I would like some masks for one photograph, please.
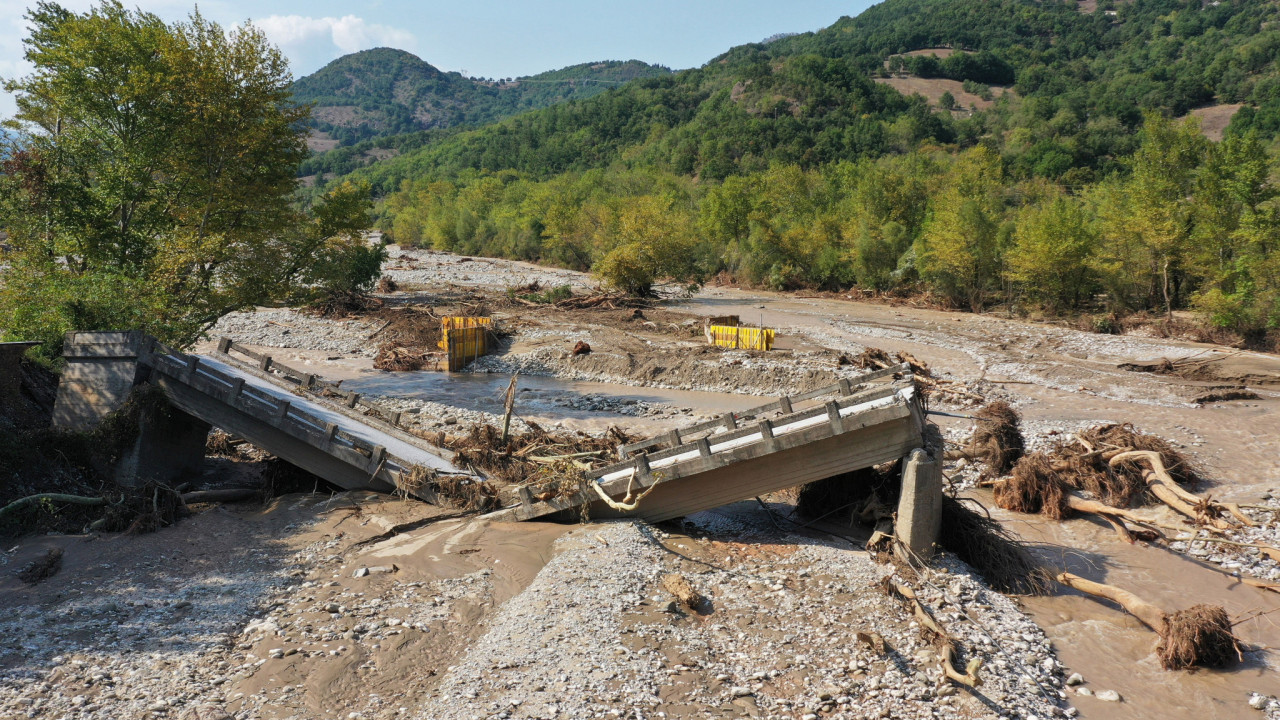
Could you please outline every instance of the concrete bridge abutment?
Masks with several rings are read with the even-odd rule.
[[[53,416],[53,427],[81,431],[94,429],[107,415],[123,406],[135,388],[149,379],[151,371],[138,360],[150,348],[151,338],[138,331],[68,332],[64,347],[66,364],[58,390]],[[166,403],[140,402],[137,438],[122,453],[115,470],[116,482],[131,487],[153,481],[169,485],[201,471],[210,425]]]

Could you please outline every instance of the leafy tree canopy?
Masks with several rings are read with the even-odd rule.
[[[0,281],[0,326],[8,335],[45,341],[44,353],[56,357],[67,330],[141,328],[177,345],[191,343],[221,315],[234,310],[296,297],[319,260],[349,244],[367,222],[367,203],[351,202],[349,188],[339,188],[316,221],[305,216],[294,206],[295,171],[306,150],[300,130],[308,112],[291,101],[287,62],[256,28],[247,25],[229,32],[197,15],[169,26],[153,14],[128,10],[113,0],[80,15],[45,1],[27,14],[32,30],[26,41],[26,57],[36,70],[5,85],[17,97],[18,113],[4,125],[12,131],[0,170],[0,225],[8,230],[14,251]]]

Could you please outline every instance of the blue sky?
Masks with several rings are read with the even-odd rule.
[[[855,15],[872,4],[871,0],[733,0],[659,0],[620,2],[605,0],[554,0],[548,1],[476,0],[472,2],[373,0],[362,2],[327,0],[205,0],[198,4],[203,16],[227,26],[249,19],[259,25],[290,58],[295,76],[307,75],[342,54],[386,45],[410,51],[437,67],[481,77],[517,77],[587,61],[636,59],[680,69],[699,66],[734,45],[757,41],[776,33],[816,30],[834,23],[841,15]],[[0,0],[0,77],[11,78],[29,71],[22,58],[21,38],[25,37],[25,0]],[[182,19],[196,6],[191,0],[125,0],[126,5],[157,13],[168,20]],[[61,0],[64,6],[80,12],[92,7],[92,0]],[[0,92],[0,117],[13,113],[12,97]]]

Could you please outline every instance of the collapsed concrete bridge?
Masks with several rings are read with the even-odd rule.
[[[939,532],[942,496],[940,435],[926,420],[926,413],[909,366],[903,364],[740,412],[619,447],[620,462],[586,473],[583,490],[538,501],[527,488],[519,494],[519,503],[492,514],[495,519],[521,520],[557,516],[587,504],[591,518],[629,516],[658,522],[904,458],[902,488],[897,517],[898,539],[915,553],[928,557]]]
[[[399,428],[399,414],[381,412],[356,394],[336,392],[337,385],[297,371],[224,340],[215,356],[180,353],[139,332],[83,332],[69,334],[63,347],[67,365],[60,384],[53,417],[55,427],[87,429],[124,404],[134,387],[146,382],[163,390],[174,409],[162,419],[141,417],[138,439],[117,467],[117,479],[129,485],[151,480],[168,482],[199,469],[204,457],[207,435],[212,425],[244,438],[272,454],[344,488],[389,491],[404,487],[406,477],[418,467],[440,475],[477,476],[473,471],[454,466],[453,454]],[[410,492],[431,502],[437,499],[430,490],[419,486]],[[251,364],[231,355],[236,350],[257,364]]]
[[[53,413],[56,427],[89,428],[124,403],[134,387],[146,381],[163,390],[174,409],[162,420],[141,418],[139,436],[116,470],[121,482],[167,481],[200,468],[210,427],[215,425],[343,488],[409,492],[431,503],[442,500],[414,477],[450,475],[484,479],[476,470],[455,464],[454,454],[400,428],[400,413],[391,413],[309,373],[301,372],[224,338],[213,355],[183,354],[137,332],[69,333],[65,347],[67,363]],[[527,486],[505,494],[507,506],[489,515],[496,520],[553,519],[585,505],[593,518],[626,516],[661,521],[904,458],[903,485],[897,516],[897,538],[913,552],[927,557],[937,536],[941,517],[941,442],[936,430],[926,422],[926,413],[908,364],[872,373],[618,448],[620,462],[587,473],[579,491],[539,500]]]

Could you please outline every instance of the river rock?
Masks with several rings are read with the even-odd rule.
[[[1078,673],[1073,673],[1067,678],[1066,683],[1069,686],[1076,686],[1084,684],[1084,679],[1082,675]]]
[[[1122,702],[1122,697],[1116,690],[1104,690],[1096,694],[1096,697],[1100,700],[1111,702]]]

